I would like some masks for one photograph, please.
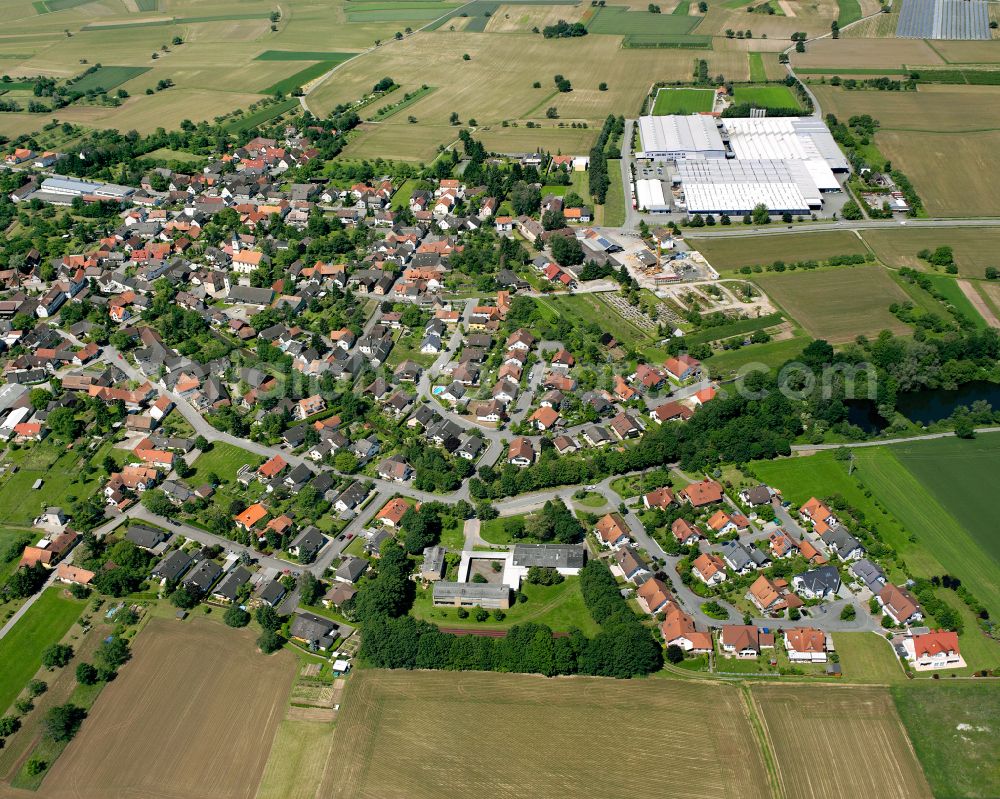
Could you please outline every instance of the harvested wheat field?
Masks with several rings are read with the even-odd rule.
[[[1000,248],[1000,226],[976,226],[978,227],[890,228],[862,231],[863,238],[881,261],[891,267],[905,267],[931,269],[928,264],[917,257],[917,253],[925,249],[932,250],[943,245],[952,246],[959,275],[982,278],[986,267],[997,265],[997,253]]]
[[[154,619],[136,639],[132,661],[123,668],[119,677],[105,688],[78,735],[57,761],[38,794],[45,799],[157,799],[162,796],[195,799],[252,799],[256,793],[274,735],[284,714],[295,669],[295,658],[285,652],[266,657],[255,650],[252,633],[205,621],[180,622]]]
[[[882,129],[905,130],[924,132],[975,131],[1000,128],[1000,86],[923,86],[915,92],[850,91],[826,85],[813,84],[811,88],[815,93],[824,113],[832,113],[844,120],[853,115],[869,114],[880,122]]]
[[[739,690],[729,685],[651,680],[639,681],[470,673],[361,671],[351,677],[334,738],[334,751],[353,755],[333,758],[319,795],[325,797],[435,799],[497,799],[647,796],[698,799],[770,797],[768,778]],[[664,750],[672,733],[681,736],[684,744]]]
[[[792,53],[792,60],[795,67],[819,68],[856,68],[862,65],[866,68],[897,68],[936,65],[941,65],[945,62],[924,40],[912,39],[834,39],[828,38],[810,42],[805,53]]]
[[[837,344],[854,340],[859,335],[874,336],[887,329],[898,335],[906,334],[910,329],[889,312],[889,305],[907,300],[907,296],[882,266],[873,265],[755,275],[754,279],[765,293],[813,336]]]
[[[783,795],[797,799],[826,799],[851,796],[877,796],[881,799],[931,799],[932,794],[887,689],[880,687],[854,687],[846,688],[759,684],[752,687],[751,693],[763,721],[766,736],[773,748]]]

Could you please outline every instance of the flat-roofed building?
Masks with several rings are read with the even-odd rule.
[[[639,118],[639,132],[642,151],[636,154],[637,158],[656,160],[725,159],[726,149],[715,118],[709,115],[694,114],[689,115],[644,116]]]
[[[433,584],[433,605],[438,606],[471,607],[476,606],[491,609],[508,609],[510,605],[510,588],[505,584],[490,584],[451,582],[440,581]]]

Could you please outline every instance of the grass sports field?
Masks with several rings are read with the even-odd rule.
[[[885,328],[899,334],[906,334],[910,329],[890,313],[888,308],[891,303],[905,301],[906,295],[882,267],[874,265],[756,275],[755,280],[768,296],[804,327],[814,338],[826,339],[832,343],[842,343],[854,340],[859,335],[875,336]]]
[[[367,670],[352,674],[337,723],[333,752],[365,753],[363,757],[335,756],[328,765],[320,795],[327,797],[407,796],[411,799],[533,796],[544,799],[643,794],[691,799],[770,797],[768,776],[739,690],[728,685],[669,681],[620,681],[582,678],[548,679],[536,676],[477,673],[394,672]],[[647,718],[668,720],[673,729],[684,729],[685,745],[671,752],[669,768],[650,768],[662,755],[662,736],[635,734],[638,707]],[[629,741],[607,757],[594,755],[596,729],[606,740]],[[714,709],[706,718],[705,707]]]
[[[60,641],[82,612],[85,602],[65,597],[61,588],[52,587],[46,590],[35,602],[7,635],[0,640],[0,663],[5,664],[0,671],[0,716],[13,704],[18,695],[41,665],[41,654],[46,647]]]
[[[959,683],[923,682],[892,687],[892,696],[936,799],[994,799],[1000,795],[1000,740],[996,727],[1000,714],[1000,693],[995,684]]]
[[[931,269],[926,263],[917,258],[917,253],[925,249],[932,250],[941,245],[947,245],[953,248],[955,261],[960,275],[982,278],[986,267],[998,265],[997,253],[1000,248],[1000,227],[977,226],[976,228],[938,228],[930,229],[906,228],[862,231],[863,238],[881,261],[892,267],[908,266],[914,268]]]
[[[655,115],[686,114],[712,111],[715,93],[712,89],[670,88],[660,88],[657,93],[652,112]]]
[[[760,108],[800,108],[800,103],[790,89],[785,86],[735,86],[733,96],[734,102],[738,104],[747,103]]]
[[[993,499],[1000,490],[1000,439],[989,433],[973,441],[947,439],[860,450],[856,461],[860,476],[875,495],[934,556],[948,572],[960,578],[990,611],[991,616],[1000,616],[1000,540],[994,528],[981,522],[993,507]]]
[[[686,240],[690,248],[699,251],[718,270],[733,270],[745,266],[768,265],[778,260],[788,263],[806,260],[822,261],[837,255],[864,254],[867,247],[852,233],[844,229],[811,233],[764,234],[750,237],[712,238],[699,238],[695,235],[687,235]]]
[[[766,738],[774,749],[780,785],[785,796],[800,799],[827,799],[831,797],[872,795],[888,799],[931,799],[932,794],[914,754],[888,691],[884,688],[861,687],[818,689],[808,686],[757,684],[750,689],[754,702],[763,721]],[[832,741],[838,752],[849,754],[849,763],[839,756],[809,757],[804,754],[828,751]]]
[[[285,708],[294,672],[294,658],[285,652],[266,657],[256,652],[251,631],[235,631],[218,623],[197,620],[181,623],[171,619],[153,619],[135,640],[132,659],[116,680],[106,687],[75,740],[56,763],[42,786],[47,799],[93,796],[195,797],[208,796],[254,799],[268,756],[269,746]]]

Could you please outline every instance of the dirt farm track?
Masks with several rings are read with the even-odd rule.
[[[185,623],[155,618],[137,637],[132,661],[122,668],[120,676],[103,691],[77,737],[58,760],[37,794],[17,791],[10,796],[65,799],[252,799],[257,790],[275,731],[284,714],[295,669],[295,658],[286,652],[264,658],[255,649],[251,632],[232,630],[214,622],[194,620]]]

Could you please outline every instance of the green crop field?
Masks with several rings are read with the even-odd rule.
[[[767,79],[766,71],[763,60],[763,54],[759,52],[749,52],[748,56],[750,72],[750,79],[755,82],[765,82]]]
[[[149,71],[150,67],[112,66],[105,66],[101,65],[96,71],[85,76],[73,84],[73,88],[84,92],[99,89],[109,91],[132,79]]]
[[[275,94],[279,92],[287,94],[319,77],[327,72],[335,66],[335,62],[317,62],[273,84],[262,91],[266,94]]]
[[[928,275],[935,289],[957,310],[964,314],[980,330],[987,328],[986,322],[963,291],[958,282],[952,277],[945,275]]]
[[[837,22],[839,27],[843,27],[862,18],[862,12],[859,0],[837,0],[839,11]]]
[[[637,11],[622,7],[604,7],[599,9],[588,24],[588,31],[592,34],[626,35],[631,34],[644,36],[675,35],[690,33],[700,22],[702,18],[670,14],[654,14],[647,11]]]
[[[746,103],[763,108],[801,108],[800,104],[790,88],[783,86],[734,86],[734,102],[738,104]]]
[[[945,439],[857,451],[858,473],[877,498],[888,508],[948,572],[960,578],[989,610],[992,616],[1000,616],[1000,536],[992,525],[982,523],[991,513],[996,492],[1000,492],[1000,441],[988,434],[973,441]]]
[[[657,93],[652,112],[655,115],[686,114],[711,111],[713,108],[715,92],[711,89],[673,88],[660,88]]]
[[[275,118],[299,106],[298,98],[291,97],[279,102],[268,105],[255,111],[241,116],[225,123],[226,130],[235,131],[256,126]]]
[[[353,57],[357,53],[352,53],[329,51],[297,51],[275,50],[266,50],[258,55],[254,60],[263,61],[306,61],[341,62]]]
[[[61,588],[48,588],[35,602],[7,635],[0,640],[0,663],[5,664],[0,671],[0,716],[12,704],[20,692],[41,665],[42,652],[50,645],[59,642],[79,616],[86,602],[64,598]]]
[[[909,328],[888,311],[892,303],[906,300],[907,296],[882,266],[873,265],[755,275],[755,282],[814,338],[825,339],[833,343],[843,343],[854,340],[858,335],[874,336],[887,329],[899,334],[909,333]]]
[[[1000,717],[1000,692],[995,683],[945,682],[920,681],[916,683],[892,687],[891,691],[895,705],[909,736],[936,799],[994,799],[1000,795],[1000,738],[996,725]]]

